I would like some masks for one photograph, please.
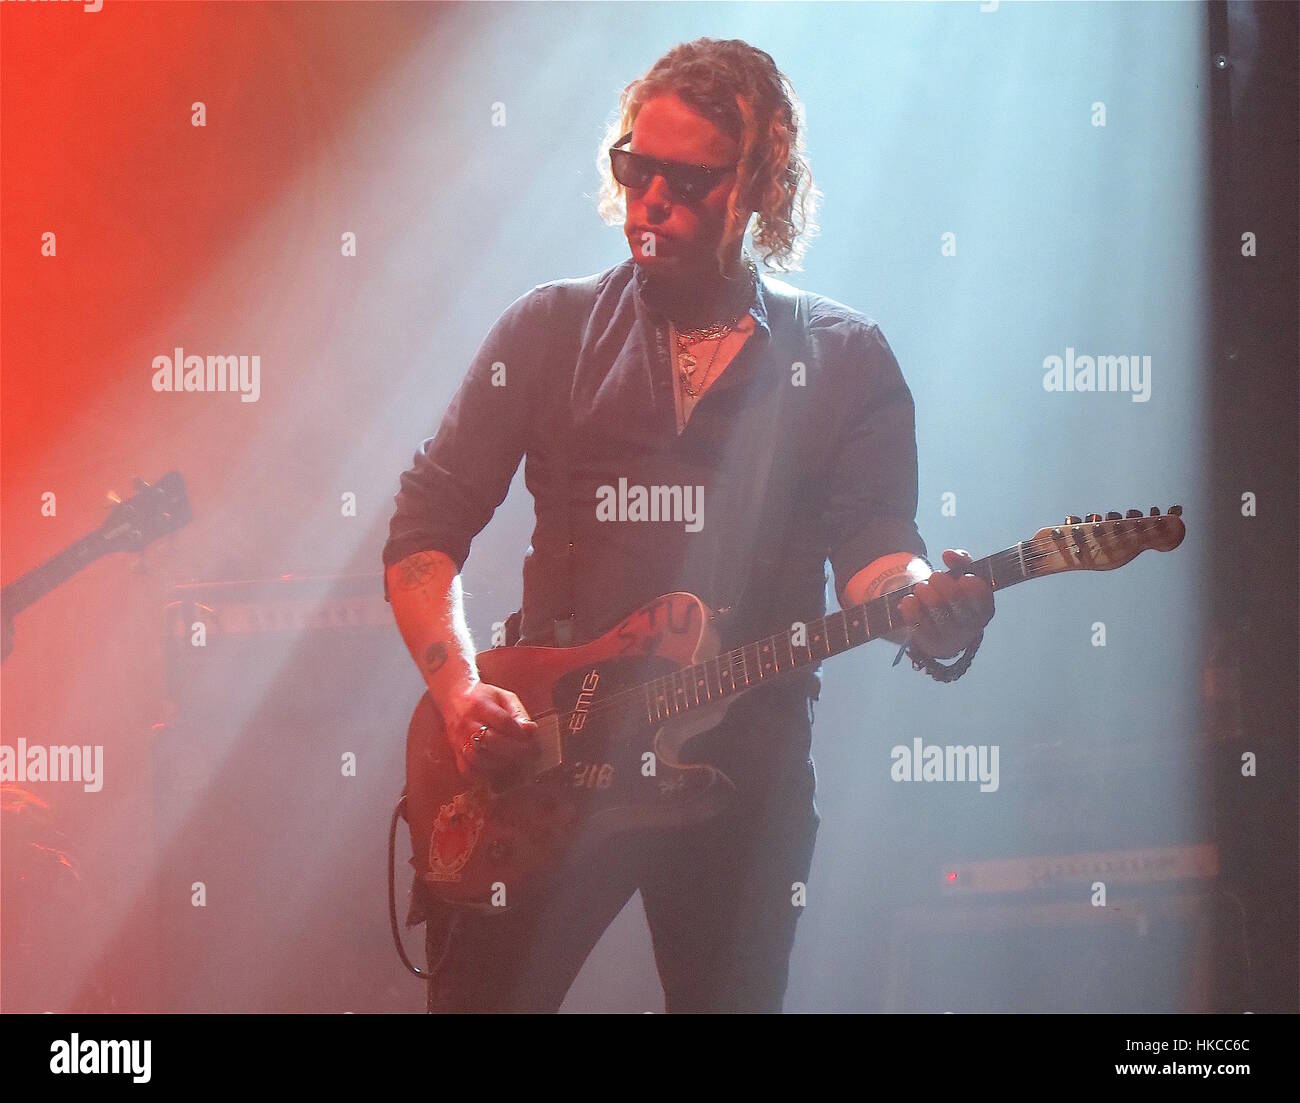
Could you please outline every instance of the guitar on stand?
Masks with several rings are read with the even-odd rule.
[[[3,622],[3,651],[0,659],[7,659],[14,644],[14,617],[102,556],[121,551],[140,551],[159,538],[182,527],[193,518],[180,472],[168,472],[153,486],[138,477],[133,481],[134,496],[124,500],[110,493],[111,508],[108,516],[100,526],[0,590],[0,618]]]
[[[497,912],[521,902],[575,846],[634,829],[685,826],[708,819],[723,809],[734,787],[725,774],[709,765],[682,763],[682,753],[696,736],[717,726],[734,699],[747,690],[880,637],[903,625],[897,603],[913,591],[911,585],[807,623],[799,643],[786,631],[720,654],[713,612],[695,595],[678,591],[651,601],[595,640],[575,647],[500,646],[476,656],[482,680],[514,692],[537,725],[533,750],[508,773],[477,782],[461,775],[436,707],[426,693],[409,725],[407,745],[407,814],[417,874],[432,895],[451,905]],[[1126,565],[1144,550],[1173,551],[1185,537],[1180,506],[1158,511],[1073,517],[970,566],[998,592],[1020,583],[1070,571],[1107,571]],[[506,904],[500,907],[499,886],[506,886]]]

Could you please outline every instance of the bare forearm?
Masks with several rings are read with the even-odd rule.
[[[465,619],[461,584],[455,563],[440,551],[417,552],[389,567],[386,572],[391,606],[401,634],[434,700],[444,700],[453,694],[466,691],[479,680],[474,658],[474,647]]]
[[[890,592],[929,578],[934,570],[927,561],[909,552],[897,552],[880,557],[851,577],[845,588],[845,596],[849,605],[856,605]],[[906,636],[906,630],[899,629],[882,637],[900,645]]]

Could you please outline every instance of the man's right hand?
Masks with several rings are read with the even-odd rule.
[[[446,736],[455,754],[457,765],[462,774],[481,773],[490,774],[509,769],[530,751],[538,725],[528,715],[518,698],[508,690],[479,681],[467,689],[456,691],[436,702],[443,719]]]
[[[457,563],[442,551],[428,550],[413,553],[387,568],[385,577],[398,626],[438,710],[461,773],[492,773],[512,767],[531,747],[537,727],[513,692],[480,681],[475,664],[473,643],[465,623],[462,592]]]

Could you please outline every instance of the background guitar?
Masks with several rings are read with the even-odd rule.
[[[121,551],[140,551],[159,538],[182,527],[193,518],[182,474],[174,471],[167,473],[153,486],[137,476],[133,481],[134,495],[126,500],[110,495],[113,504],[106,519],[94,530],[7,585],[0,592],[0,618],[3,622],[3,653],[0,660],[8,657],[14,644],[14,617],[103,555]]]

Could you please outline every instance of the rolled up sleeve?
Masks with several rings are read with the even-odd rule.
[[[848,384],[845,398],[846,420],[842,423],[829,468],[827,518],[830,541],[828,552],[834,575],[836,593],[842,608],[845,602],[844,588],[852,577],[879,557],[896,552],[908,552],[924,557],[928,552],[915,522],[918,500],[918,472],[913,398],[894,355],[878,326],[857,326],[849,343]]]
[[[435,435],[424,441],[415,454],[412,466],[402,474],[382,558],[386,568],[419,551],[440,550],[463,569],[473,538],[485,527],[506,495],[527,445],[530,406],[540,373],[544,371],[552,321],[546,289],[536,287],[513,302],[496,321],[476,354]]]

